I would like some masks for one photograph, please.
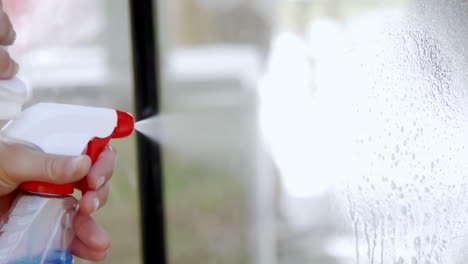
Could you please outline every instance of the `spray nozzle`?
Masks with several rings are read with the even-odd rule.
[[[122,111],[116,110],[117,114],[117,125],[112,135],[112,138],[121,138],[129,136],[133,132],[134,128],[134,120],[133,116],[128,113]]]
[[[129,114],[121,111],[110,109],[71,105],[44,103],[39,103],[24,110],[20,117],[9,122],[1,131],[1,136],[5,137],[14,141],[29,143],[36,146],[43,151],[51,154],[74,155],[79,155],[86,153],[94,163],[100,154],[112,138],[120,138],[128,136],[133,132],[134,124],[134,118]],[[87,179],[85,178],[78,183],[73,183],[61,185],[41,182],[29,182],[21,185],[22,189],[35,192],[55,194],[69,194],[73,193],[75,186],[84,192],[88,191]]]

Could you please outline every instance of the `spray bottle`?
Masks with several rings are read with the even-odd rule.
[[[80,155],[84,153],[90,156],[93,164],[99,155],[112,138],[120,138],[128,136],[133,132],[134,122],[132,115],[117,110],[82,106],[47,103],[40,103],[32,106],[19,113],[26,94],[24,86],[18,79],[14,85],[9,81],[0,81],[0,110],[2,118],[9,117],[16,117],[5,125],[0,133],[1,139],[16,143],[24,144],[39,151],[53,154],[68,155]],[[78,209],[78,201],[71,195],[76,187],[85,193],[88,188],[86,178],[77,183],[73,183],[60,185],[43,182],[26,182],[19,186],[23,191],[17,198],[9,212],[0,223],[0,264],[69,264],[74,262],[69,250],[74,235],[71,223]]]

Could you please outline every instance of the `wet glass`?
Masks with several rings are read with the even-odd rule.
[[[81,1],[62,1],[4,0],[3,4],[12,21],[17,33],[16,44],[9,49],[13,57],[20,65],[20,77],[28,83],[32,90],[32,99],[26,104],[30,105],[39,102],[53,102],[114,108],[133,113],[133,94],[131,52],[131,39],[129,31],[128,2],[123,0]],[[95,214],[97,220],[109,233],[112,240],[112,245],[107,260],[101,263],[140,263],[140,234],[135,142],[134,138],[112,142],[118,151],[118,160],[112,181],[112,191],[106,206]],[[90,263],[78,259],[76,263]]]
[[[462,263],[467,226],[466,180],[467,112],[467,22],[468,6],[464,1],[406,0],[327,1],[289,0],[277,1],[205,0],[158,1],[163,83],[162,96],[163,112],[161,116],[168,251],[169,263],[396,263]]]

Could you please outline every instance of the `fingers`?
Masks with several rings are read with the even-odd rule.
[[[97,190],[85,192],[87,193],[80,199],[79,203],[79,207],[81,212],[87,215],[89,215],[96,211],[98,209],[102,207],[106,204],[110,192],[111,186],[110,182],[107,182],[104,186]]]
[[[13,190],[21,183],[29,181],[40,181],[61,184],[75,182],[84,177],[90,171],[91,163],[89,156],[75,156],[53,155],[35,151],[19,144],[0,143],[0,168],[3,168],[0,172],[0,195]]]
[[[0,49],[0,79],[10,79],[15,75],[17,74],[19,67],[17,63],[11,59],[7,51]]]
[[[16,33],[14,30],[11,22],[8,15],[2,10],[0,10],[0,45],[12,45],[16,38]]]
[[[110,246],[110,240],[108,234],[100,227],[96,223],[89,215],[106,204],[110,191],[110,182],[108,181],[112,175],[115,162],[116,153],[112,148],[108,147],[101,154],[96,162],[91,169],[88,175],[88,185],[92,188],[80,199],[79,206],[80,210],[74,221],[74,227],[76,234],[76,238],[72,244],[71,250],[73,254],[77,255],[78,257],[93,261],[100,261],[105,259],[107,255],[107,250]]]
[[[0,8],[0,46],[12,45],[16,38],[16,33],[14,30],[11,22],[8,15],[2,10]],[[0,79],[10,79],[17,74],[19,68],[17,62],[13,61],[7,51],[0,49]]]
[[[116,158],[116,153],[114,149],[109,145],[100,155],[98,159],[91,169],[87,177],[88,185],[90,189],[80,200],[80,212],[90,215],[98,209],[105,205],[107,201],[110,191],[110,183],[109,181],[112,176],[115,164]]]
[[[82,249],[88,249],[92,251],[100,251],[98,252],[106,251],[110,246],[110,240],[109,236],[94,220],[91,216],[84,214],[79,212],[74,218],[73,227],[75,231],[76,237],[80,242],[75,242],[79,245],[78,247]]]
[[[107,251],[110,246],[110,239],[107,233],[100,227],[97,224],[90,215],[98,209],[106,204],[110,191],[111,185],[109,181],[112,175],[115,163],[116,153],[111,147],[107,147],[101,154],[96,162],[91,169],[87,177],[89,187],[92,188],[79,200],[79,206],[80,210],[74,220],[74,227],[76,234],[76,238],[73,242],[71,247],[72,253],[81,258],[93,261],[99,261],[104,260],[107,256]]]
[[[107,256],[107,250],[96,250],[87,246],[87,245],[78,238],[75,238],[71,246],[71,253],[83,259],[85,259],[91,261],[100,261],[104,260]]]
[[[87,177],[88,183],[89,188],[94,190],[98,189],[104,185],[112,176],[115,164],[116,158],[116,152],[109,144],[105,149],[99,156],[97,161],[92,167]]]

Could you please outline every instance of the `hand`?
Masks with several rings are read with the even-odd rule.
[[[84,259],[95,261],[100,261],[106,258],[108,249],[110,246],[110,239],[108,235],[94,220],[90,215],[106,204],[110,191],[110,180],[113,174],[113,170],[115,166],[116,152],[109,144],[105,150],[101,153],[96,162],[89,171],[87,179],[90,190],[81,198],[79,203],[80,209],[75,218],[74,225],[76,236],[71,247],[72,253]]]
[[[0,46],[7,46],[13,44],[16,38],[16,34],[14,30],[8,15],[4,12],[0,2]],[[12,60],[8,52],[0,48],[0,79],[10,79],[17,74],[19,68],[17,63]]]
[[[107,255],[107,251],[110,246],[110,239],[108,235],[92,218],[91,214],[106,203],[110,189],[110,178],[112,177],[116,154],[112,147],[107,147],[101,154],[95,164],[91,168],[91,162],[89,156],[67,156],[47,154],[32,150],[22,145],[5,143],[0,141],[0,216],[4,215],[11,206],[18,193],[17,189],[20,184],[27,181],[40,181],[60,184],[76,182],[88,175],[87,179],[90,189],[79,201],[80,208],[74,220],[73,226],[76,235],[71,247],[72,253],[81,258],[93,261],[99,261],[105,259]]]

